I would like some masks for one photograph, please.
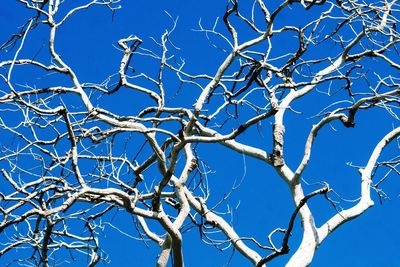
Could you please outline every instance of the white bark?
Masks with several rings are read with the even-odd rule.
[[[178,20],[169,15],[173,25],[163,33],[154,50],[147,48],[147,36],[138,37],[133,34],[118,41],[116,46],[121,54],[119,63],[105,70],[115,72],[100,83],[89,83],[62,53],[70,47],[59,42],[59,31],[92,7],[100,6],[113,12],[121,7],[118,0],[90,0],[80,3],[52,0],[47,1],[17,0],[35,15],[0,47],[0,77],[4,82],[0,92],[0,133],[5,136],[0,145],[1,174],[7,186],[0,190],[0,230],[8,240],[0,245],[0,256],[22,247],[32,252],[32,257],[20,264],[49,266],[64,251],[72,250],[83,254],[89,266],[94,266],[105,257],[101,250],[101,233],[108,224],[128,236],[151,241],[160,247],[156,266],[165,267],[173,262],[174,267],[185,266],[185,229],[195,229],[205,244],[224,249],[229,246],[255,266],[265,266],[277,257],[292,252],[287,267],[309,266],[320,244],[339,227],[362,214],[375,203],[370,188],[377,189],[388,176],[400,173],[398,156],[386,159],[396,149],[392,144],[400,135],[399,121],[400,81],[392,74],[398,72],[400,65],[396,51],[400,38],[399,32],[399,1],[387,1],[365,4],[355,0],[345,0],[336,2],[305,0],[283,1],[274,8],[267,1],[256,0],[250,8],[243,8],[245,1],[230,0],[220,22],[208,29],[199,21],[199,32],[205,34],[206,43],[222,49],[225,58],[217,62],[208,54],[210,64],[202,74],[190,74],[186,66],[197,62],[180,61],[180,49],[172,42]],[[307,200],[329,201],[334,188],[329,187],[329,177],[316,191],[307,184],[306,169],[313,160],[314,150],[319,144],[316,136],[325,135],[330,125],[340,131],[351,131],[359,122],[358,114],[368,109],[372,113],[378,108],[387,112],[378,118],[389,131],[376,145],[364,167],[359,167],[361,193],[358,201],[339,212],[333,210],[328,221],[316,222]],[[223,213],[219,204],[230,201],[229,196],[236,193],[236,183],[217,205],[207,179],[217,179],[226,184],[209,166],[218,166],[219,162],[207,163],[208,153],[220,148],[228,158],[232,152],[258,160],[276,174],[260,175],[260,181],[248,176],[246,182],[262,187],[266,179],[282,179],[286,184],[294,207],[290,218],[282,218],[282,223],[265,238],[258,240],[252,236],[242,236],[242,232],[252,233],[253,228],[246,231],[228,222],[232,212]],[[297,124],[304,123],[309,129],[304,145],[299,163],[293,161],[294,152],[286,141],[288,132],[299,131],[290,125],[294,119]],[[135,91],[138,98],[132,100],[133,114],[119,114],[105,108],[102,103],[121,100],[123,90]],[[128,233],[112,220],[110,213],[116,210],[133,216],[137,232]],[[34,35],[47,40],[47,51],[34,58],[24,54],[26,46],[36,42]],[[293,227],[301,223],[301,244],[295,248],[291,241]],[[292,12],[306,12],[312,9],[308,17],[288,16]],[[137,66],[139,57],[148,61],[148,69]],[[378,183],[375,178],[385,167],[389,170]],[[84,229],[82,236],[74,231],[79,222]],[[186,98],[175,101],[176,93],[183,93]],[[29,79],[23,84],[17,79],[25,75]],[[44,74],[26,73],[26,69],[39,71]],[[289,112],[298,113],[295,117],[287,118]],[[255,212],[264,211],[254,203]],[[242,201],[248,201],[248,195],[241,195]],[[321,171],[322,180],[330,176]],[[315,110],[313,101],[323,109]],[[394,150],[386,154],[386,146]],[[281,41],[288,41],[282,50]],[[375,123],[376,117],[371,116],[371,124]],[[220,144],[224,149],[209,144]],[[144,101],[145,106],[135,104]]]

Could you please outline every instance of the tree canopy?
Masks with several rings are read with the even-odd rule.
[[[105,265],[120,266],[308,266],[315,260],[320,266],[336,266],[341,262],[352,264],[351,252],[364,256],[358,261],[362,266],[399,248],[390,235],[400,234],[396,227],[399,189],[399,142],[400,64],[398,48],[400,37],[398,26],[400,7],[396,0],[369,2],[355,0],[331,1],[317,0],[255,1],[194,1],[159,3],[142,1],[98,0],[87,1],[37,0],[5,0],[0,11],[0,134],[0,166],[1,170],[0,209],[0,265],[25,266]],[[390,245],[380,248],[370,246],[378,242]],[[393,264],[393,254],[386,264]],[[375,204],[382,204],[366,213]]]

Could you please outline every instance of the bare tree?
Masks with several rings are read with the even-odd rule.
[[[115,65],[116,72],[100,82],[83,82],[79,72],[63,57],[57,35],[68,21],[76,19],[95,5],[107,9],[116,17],[122,5],[119,0],[94,0],[78,7],[79,1],[40,0],[15,0],[32,15],[20,29],[1,45],[1,83],[0,108],[2,185],[0,195],[0,225],[1,239],[0,256],[19,249],[29,252],[27,257],[16,259],[16,263],[25,266],[51,266],[60,264],[69,252],[80,253],[88,258],[87,266],[94,266],[108,257],[101,245],[101,235],[106,225],[127,233],[111,220],[115,212],[128,214],[138,232],[129,234],[145,242],[150,240],[161,247],[156,266],[184,266],[183,243],[186,230],[196,228],[205,244],[219,248],[228,244],[255,266],[265,266],[276,257],[293,252],[286,266],[308,266],[312,261],[318,246],[341,225],[361,215],[374,204],[373,198],[382,199],[386,196],[381,186],[388,178],[398,175],[399,155],[396,143],[400,134],[399,119],[400,88],[398,43],[400,38],[397,28],[400,7],[396,0],[387,0],[371,3],[355,0],[330,1],[320,0],[252,1],[229,0],[221,22],[199,22],[196,30],[225,57],[217,66],[209,66],[205,73],[191,74],[187,66],[197,62],[179,60],[179,45],[173,42],[173,32],[180,23],[171,15],[171,25],[160,38],[147,42],[134,35],[122,38],[115,44],[120,54],[120,62]],[[274,171],[276,177],[259,173],[261,178],[253,183],[261,185],[265,179],[282,179],[286,184],[294,204],[291,214],[264,240],[240,235],[230,221],[230,211],[223,213],[219,204],[228,201],[238,183],[218,203],[210,199],[209,180],[220,174],[210,174],[205,151],[215,148],[215,143],[226,147],[230,154],[257,159]],[[306,168],[312,161],[311,154],[318,134],[330,137],[333,130],[347,132],[356,131],[358,118],[365,113],[367,119],[385,121],[386,134],[378,136],[366,162],[349,163],[348,168],[356,167],[360,194],[353,202],[345,199],[345,191],[330,187],[326,172],[322,173],[316,184],[310,185],[304,175]],[[293,148],[284,146],[291,123],[286,114],[296,114],[297,123],[306,125],[298,135],[306,136],[300,160],[289,163],[287,158]],[[115,103],[124,91],[133,91],[136,97],[130,100],[136,108],[135,114],[125,115],[105,107],[104,103]],[[308,202],[312,197],[315,202],[333,204],[330,217],[324,221],[314,219],[315,211]],[[29,43],[40,42],[37,34],[46,38],[45,49],[38,56],[24,52]],[[302,234],[300,246],[292,248],[290,239],[293,234]],[[297,218],[301,220],[301,233],[293,232]],[[140,66],[141,59],[153,63],[154,68]],[[254,203],[258,212],[263,212],[262,203]],[[243,134],[254,131],[251,141]],[[21,83],[20,77],[25,75],[31,78]]]

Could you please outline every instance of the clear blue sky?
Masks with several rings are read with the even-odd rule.
[[[220,27],[222,28],[221,18],[225,12],[226,1],[184,1],[172,0],[168,1],[122,0],[122,8],[113,15],[103,8],[97,7],[78,13],[60,29],[57,38],[57,46],[64,60],[73,67],[83,82],[99,82],[118,70],[121,53],[114,47],[119,39],[133,34],[142,39],[144,48],[156,48],[150,36],[158,40],[165,30],[171,28],[172,23],[165,10],[173,17],[180,17],[171,40],[180,50],[171,49],[171,54],[176,52],[177,58],[185,58],[187,71],[195,74],[202,73],[213,74],[227,53],[211,46],[203,34],[192,30],[198,28],[200,18],[204,26],[212,27],[216,17],[220,17]],[[199,146],[199,151],[214,171],[209,177],[212,197],[210,201],[216,203],[236,180],[244,180],[229,200],[221,205],[221,212],[229,206],[237,209],[232,220],[238,233],[244,236],[254,236],[266,244],[266,237],[274,228],[286,226],[293,209],[286,184],[265,164],[232,152],[217,145]],[[399,177],[393,177],[383,186],[391,199],[380,205],[377,197],[373,194],[376,205],[354,221],[346,223],[327,239],[317,251],[312,266],[334,267],[361,266],[399,266],[400,235],[399,220]],[[318,137],[310,166],[304,174],[304,179],[311,183],[325,180],[338,192],[347,198],[355,198],[359,192],[359,177],[357,170],[346,165],[349,161],[356,165],[365,165],[372,150],[381,137],[392,128],[392,123],[385,111],[373,111],[360,114],[355,129],[347,129],[338,124],[336,132],[328,128],[323,130]],[[159,248],[149,242],[149,249],[141,242],[123,236],[109,227],[102,241],[103,247],[110,256],[110,266],[154,266]],[[299,162],[307,135],[313,121],[307,119],[318,111],[324,104],[324,98],[317,94],[313,94],[292,108],[305,112],[301,115],[288,113],[286,119],[286,153],[289,165],[295,166]],[[198,231],[194,228],[183,236],[186,267],[218,266],[228,264],[232,251],[221,252],[200,242]],[[0,41],[4,41],[28,16],[21,4],[11,0],[4,0],[0,9]],[[122,97],[115,101],[98,100],[101,106],[126,115],[137,110],[143,102],[127,93],[121,93]],[[39,58],[46,52],[40,49],[47,42],[44,27],[30,33],[22,55],[29,56],[37,54]],[[240,140],[262,147],[270,146],[270,125],[267,121],[262,129],[265,135],[261,138],[256,129],[251,129],[241,136]],[[331,205],[318,195],[310,204],[315,213],[317,224],[335,213]],[[174,106],[188,99],[174,97],[179,83],[166,81],[167,96]],[[281,23],[302,24],[305,14],[296,14],[294,9],[293,13],[287,12],[279,19]],[[250,266],[249,262],[235,252],[228,266]],[[142,71],[147,70],[153,74],[156,70],[152,62],[138,59],[140,66],[133,65]],[[126,232],[134,231],[131,219],[121,213],[114,220],[126,221]],[[299,239],[299,220],[290,243],[294,252]],[[281,53],[279,49],[290,49],[290,38],[274,47],[274,53]],[[281,267],[290,255],[273,260],[269,266]],[[10,258],[19,256],[16,252],[0,259],[0,267]],[[32,78],[26,73],[17,78],[28,81]],[[182,92],[189,96],[192,102],[196,93]],[[243,41],[250,37],[246,32],[238,40]],[[399,153],[393,146],[389,154]],[[317,188],[311,186],[304,189],[309,192]],[[69,266],[82,266],[73,261]],[[243,0],[241,5],[246,5],[248,1]]]

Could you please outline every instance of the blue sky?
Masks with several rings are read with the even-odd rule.
[[[213,27],[216,17],[220,17],[220,29],[224,30],[221,21],[227,1],[177,1],[126,1],[120,3],[122,8],[113,15],[104,8],[95,7],[78,13],[60,29],[57,38],[57,46],[64,60],[76,71],[82,82],[101,82],[109,75],[118,71],[121,52],[116,49],[117,41],[132,34],[143,40],[143,48],[158,49],[150,37],[158,40],[165,30],[172,28],[172,22],[166,11],[174,18],[179,18],[171,40],[181,50],[170,49],[171,54],[176,53],[176,60],[185,59],[187,71],[194,74],[203,73],[213,75],[227,54],[220,49],[215,49],[202,33],[194,30],[199,28],[199,19],[205,27]],[[210,203],[217,203],[237,180],[242,182],[229,199],[220,206],[220,210],[236,208],[232,221],[239,235],[256,237],[265,244],[269,232],[278,227],[285,227],[294,208],[286,184],[273,172],[272,168],[261,162],[232,152],[220,145],[199,145],[199,153],[213,171],[208,178],[211,191]],[[332,267],[337,266],[398,266],[400,259],[398,255],[400,230],[398,226],[400,203],[398,199],[400,184],[398,177],[394,176],[382,186],[391,198],[381,205],[373,192],[375,206],[357,219],[342,226],[326,240],[317,251],[312,266]],[[360,112],[355,129],[348,129],[338,124],[333,125],[338,131],[327,128],[320,132],[313,151],[311,162],[303,177],[310,184],[325,180],[345,198],[354,199],[359,193],[359,176],[356,169],[348,166],[349,161],[356,165],[365,165],[375,145],[393,126],[398,126],[384,110],[375,110]],[[285,149],[288,165],[296,166],[301,158],[306,137],[314,119],[308,119],[322,108],[329,99],[324,95],[313,93],[292,107],[304,114],[288,113],[285,119],[286,124]],[[104,250],[109,254],[110,266],[154,266],[159,249],[151,242],[148,249],[141,241],[131,240],[109,227],[101,240]],[[230,261],[232,250],[222,252],[201,242],[198,231],[194,228],[184,235],[184,247],[186,266],[192,267],[209,266],[250,266],[249,262],[236,252]],[[27,13],[21,4],[11,0],[5,0],[0,9],[0,42],[6,40],[31,13]],[[124,91],[110,98],[99,98],[95,103],[123,115],[133,114],[149,103],[136,94]],[[47,43],[45,26],[29,33],[26,45],[21,53],[21,57],[34,55],[45,60],[47,51],[43,48]],[[179,83],[173,78],[166,82],[167,96],[172,106],[184,103],[189,107],[199,93],[195,88],[183,88],[177,96]],[[255,129],[249,129],[238,140],[261,147],[271,146],[270,122],[264,122],[261,129],[263,136]],[[336,213],[334,209],[322,196],[318,196],[309,203],[315,214],[317,225]],[[276,25],[303,23],[306,14],[294,9],[283,13]],[[142,58],[134,59],[132,65],[139,71],[156,72],[157,62]],[[134,233],[131,218],[121,212],[113,219],[127,231]],[[277,54],[292,47],[290,36],[286,36],[273,47]],[[301,238],[299,234],[299,219],[289,244],[294,252]],[[35,74],[22,71],[15,75],[21,84],[30,83]],[[269,266],[283,266],[290,255],[273,260]],[[8,259],[18,257],[19,253],[12,253],[0,259],[0,265],[4,265]],[[391,145],[385,155],[397,155],[399,150]],[[326,50],[315,50],[322,55],[338,48],[327,47]],[[252,36],[244,30],[239,40],[243,41]],[[316,190],[315,186],[304,186],[307,193]],[[225,44],[217,39],[213,39],[222,48]],[[0,60],[8,59],[13,54],[3,55]],[[83,266],[72,261],[71,266]],[[34,80],[39,85],[44,81]],[[381,66],[368,65],[379,69]]]

